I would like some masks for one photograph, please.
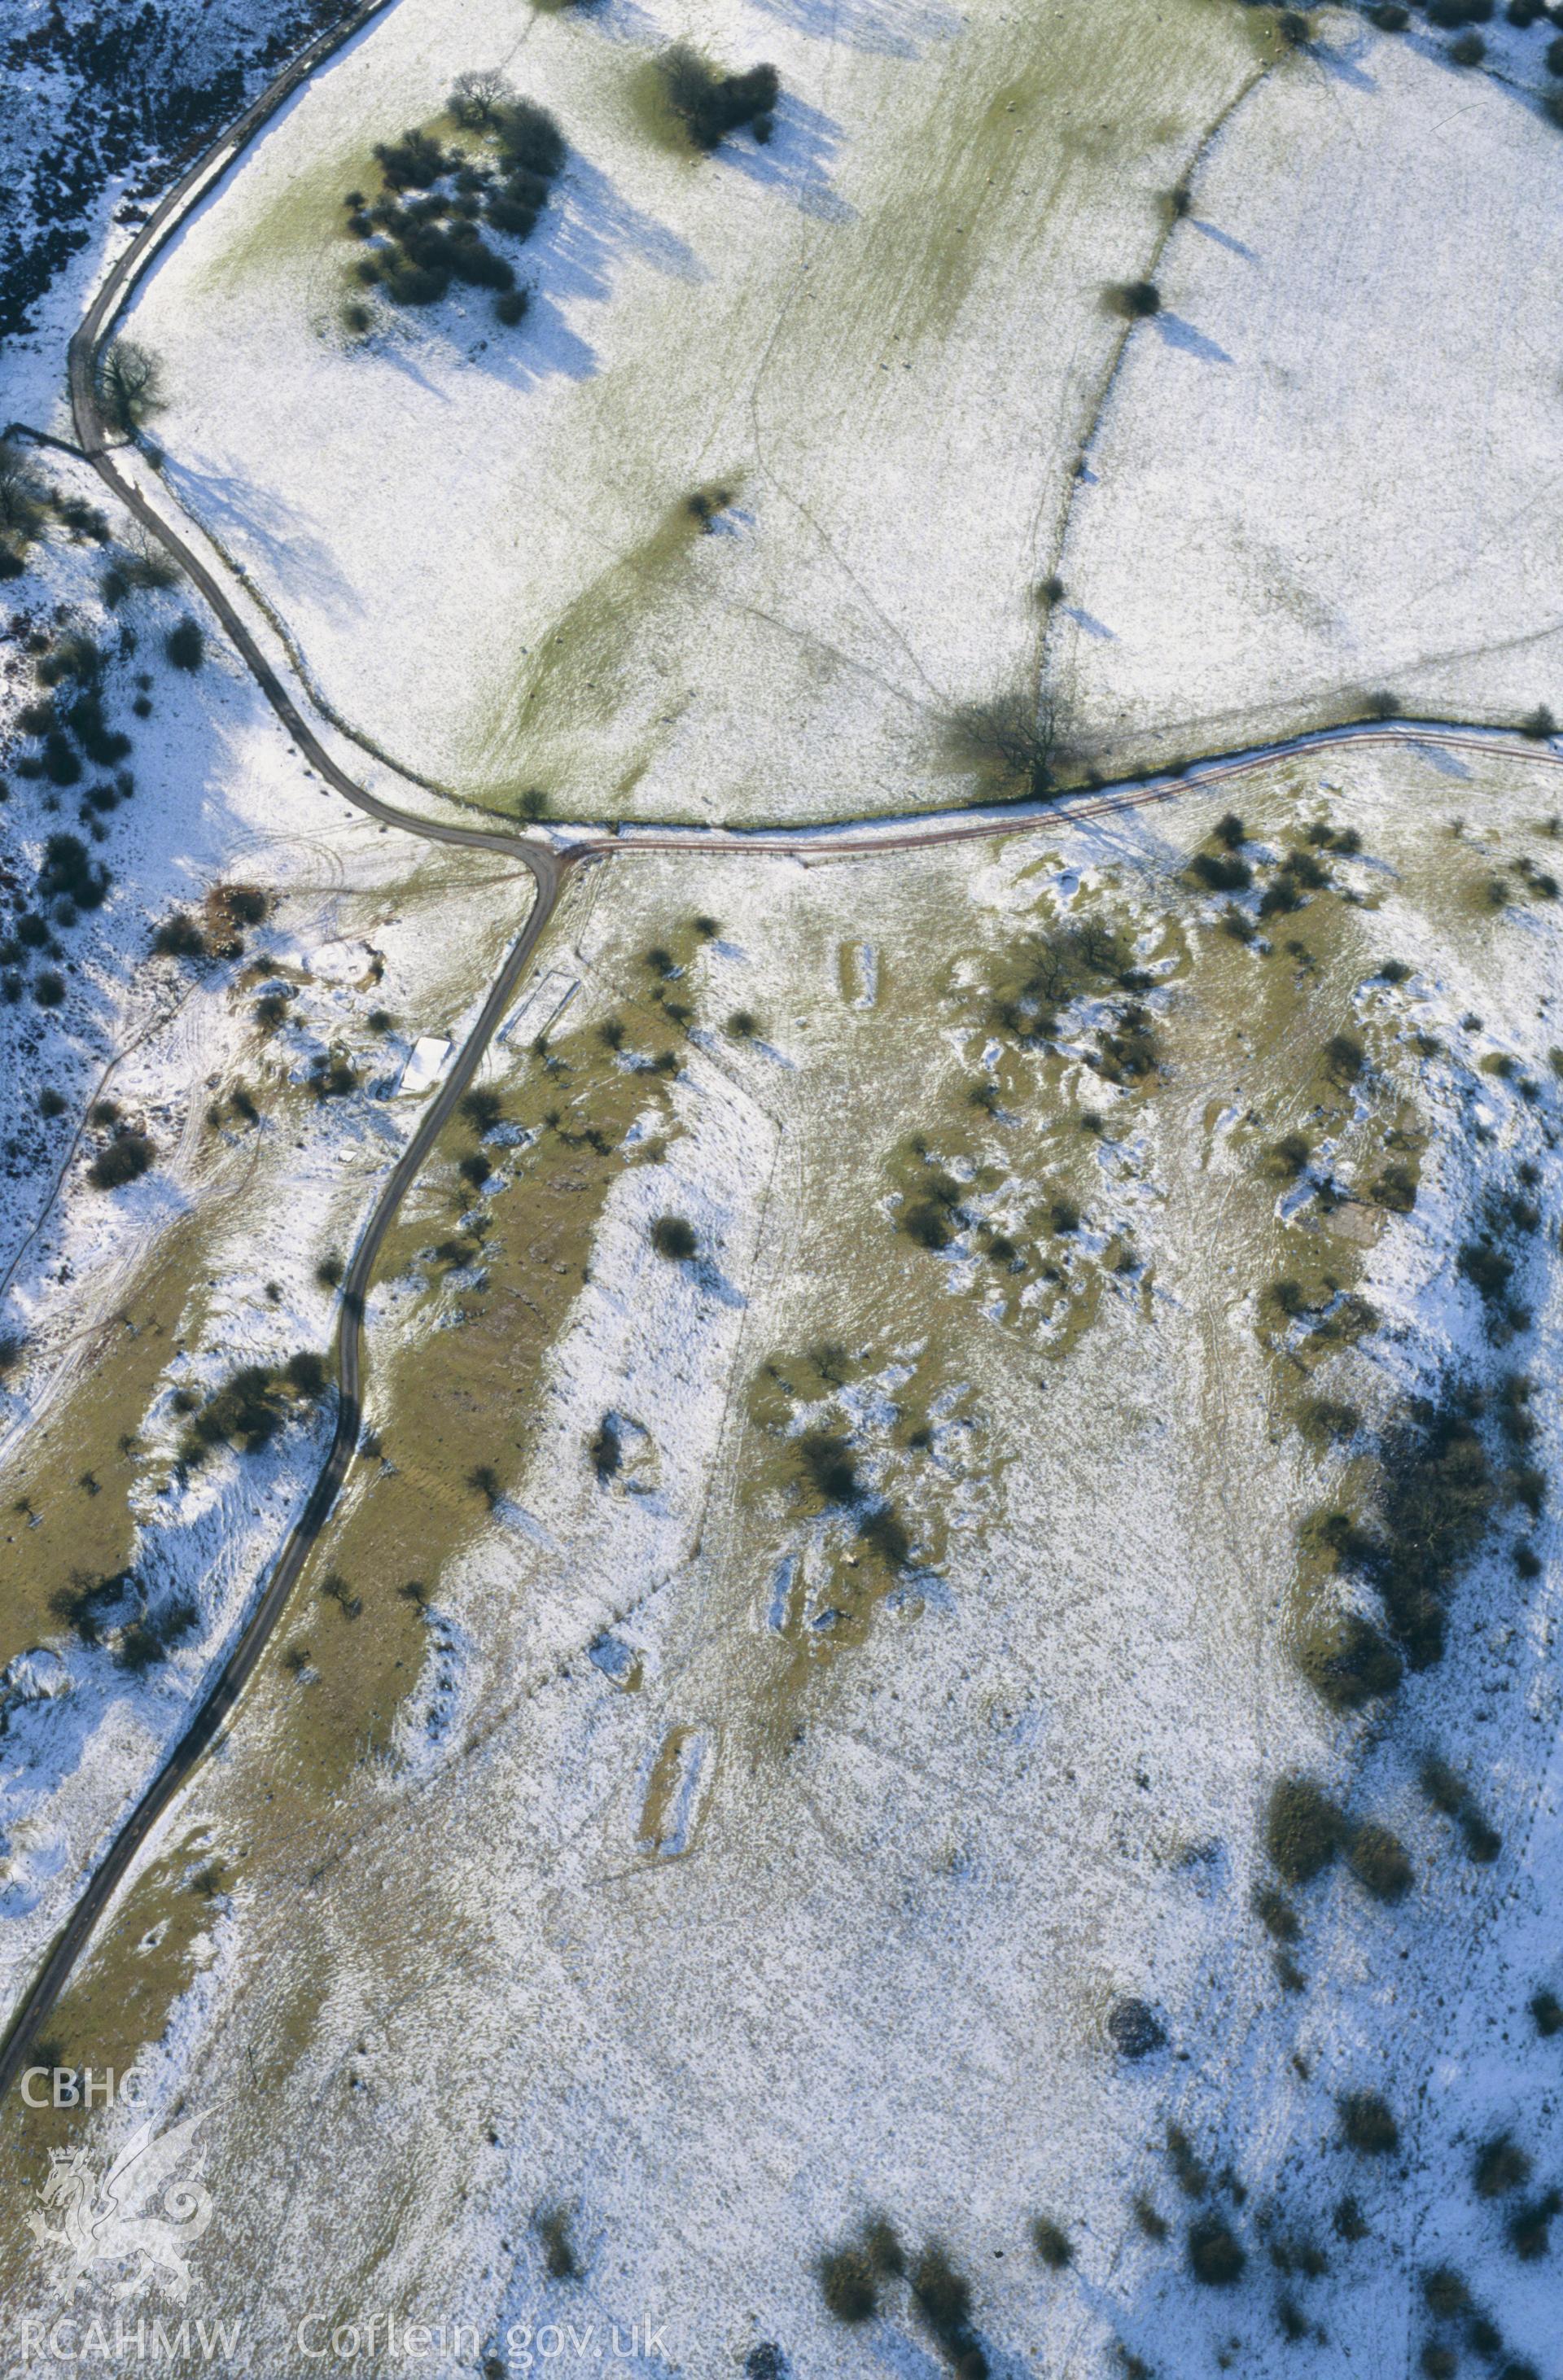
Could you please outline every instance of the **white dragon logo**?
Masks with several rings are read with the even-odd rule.
[[[100,2189],[85,2150],[51,2151],[50,2175],[38,2192],[44,2207],[61,2213],[57,2228],[37,2210],[28,2212],[28,2225],[40,2243],[67,2250],[70,2258],[61,2293],[74,2296],[91,2265],[136,2259],[135,2268],[112,2292],[116,2300],[139,2295],[153,2281],[178,2304],[185,2303],[190,2281],[185,2252],[207,2228],[214,2214],[211,2194],[197,2179],[179,2177],[191,2153],[203,2163],[203,2152],[193,2140],[204,2110],[153,2141],[152,2120],[142,2123],[113,2162]],[[162,2212],[148,2212],[161,2192]]]

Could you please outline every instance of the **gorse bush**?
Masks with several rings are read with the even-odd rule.
[[[710,153],[725,137],[749,125],[761,143],[769,140],[782,88],[776,67],[764,63],[739,74],[725,73],[687,42],[674,43],[657,61],[667,103],[695,147]]]

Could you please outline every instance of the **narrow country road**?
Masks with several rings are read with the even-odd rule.
[[[235,1643],[154,1777],[96,1862],[78,1901],[11,2022],[0,2056],[0,2102],[6,2097],[101,1919],[162,1818],[232,1718],[311,1549],[331,1516],[360,1433],[364,1305],[384,1238],[511,1002],[574,866],[591,857],[646,853],[785,856],[815,864],[1033,831],[1110,814],[1239,779],[1285,759],[1354,745],[1433,746],[1563,767],[1563,755],[1550,742],[1452,722],[1348,722],[1156,775],[1049,800],[974,806],[921,816],[744,832],[718,828],[573,825],[528,833],[461,820],[399,808],[371,792],[340,766],[309,716],[311,698],[302,684],[291,687],[250,624],[249,594],[198,552],[160,508],[174,502],[162,481],[154,504],[112,436],[100,405],[99,356],[125,304],[168,239],[222,181],[255,135],[317,68],[393,2],[370,0],[302,51],[168,193],[108,273],[68,346],[69,402],[82,458],[200,591],[298,749],[328,785],[385,827],[444,844],[504,853],[531,870],[538,896],[466,1042],[377,1198],[343,1282],[336,1337],[338,1406],[331,1445],[310,1495]],[[43,445],[67,445],[53,435],[13,425]]]

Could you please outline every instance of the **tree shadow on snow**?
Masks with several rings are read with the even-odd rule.
[[[342,616],[363,613],[363,603],[334,559],[329,545],[306,527],[303,516],[275,491],[171,454],[165,457],[163,475],[186,511],[204,527],[240,565],[253,567],[269,580],[286,580],[292,589]]]
[[[874,55],[913,60],[932,42],[951,39],[961,30],[962,18],[940,0],[756,0],[756,6],[792,30]]]
[[[842,223],[856,220],[856,212],[830,185],[830,174],[843,138],[841,127],[817,108],[784,91],[775,112],[773,135],[763,146],[748,131],[725,140],[716,154],[719,162],[754,182],[779,191],[803,212],[822,221]]]
[[[470,346],[447,330],[445,342],[512,385],[530,386],[561,377],[579,381],[592,377],[600,367],[596,350],[568,316],[566,308],[607,303],[625,267],[639,263],[670,278],[695,284],[710,277],[707,269],[680,236],[623,198],[604,172],[579,154],[572,154],[548,207],[524,247],[502,243],[531,298],[527,318],[513,331],[495,324]],[[405,370],[416,371],[415,353],[386,346],[385,358]],[[431,309],[434,322],[453,320],[446,310]]]
[[[1233,359],[1218,344],[1177,314],[1164,311],[1154,317],[1154,328],[1165,344],[1204,361],[1227,365]]]

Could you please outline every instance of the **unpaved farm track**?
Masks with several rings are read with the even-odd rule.
[[[163,1816],[228,1723],[335,1505],[360,1432],[363,1308],[374,1264],[389,1227],[505,1015],[574,867],[592,858],[645,853],[784,856],[811,865],[1028,832],[1104,816],[1239,779],[1286,759],[1353,745],[1431,746],[1563,767],[1563,755],[1549,743],[1455,722],[1346,722],[1245,751],[1213,756],[1177,771],[1048,800],[972,806],[922,816],[751,832],[699,827],[617,828],[582,823],[528,833],[466,822],[402,808],[372,793],[340,767],[309,717],[313,703],[302,684],[290,686],[250,625],[245,589],[199,554],[126,468],[99,403],[99,354],[126,302],[167,240],[220,183],[255,136],[318,67],[394,2],[370,0],[303,50],[165,197],[108,273],[68,346],[69,394],[79,446],[19,424],[8,431],[80,456],[200,590],[298,749],[330,787],[386,827],[449,845],[504,853],[531,871],[538,895],[467,1040],[376,1201],[343,1282],[336,1338],[338,1399],[335,1433],[314,1486],[232,1648],[153,1779],[100,1855],[80,1897],[12,2020],[0,2054],[0,2101],[4,2100],[96,1927]]]

